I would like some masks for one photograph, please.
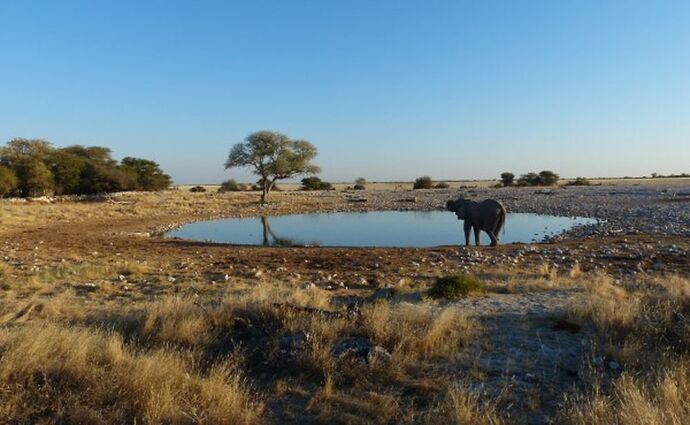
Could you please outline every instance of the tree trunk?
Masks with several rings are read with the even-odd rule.
[[[266,204],[268,197],[269,192],[269,188],[268,187],[264,185],[262,191],[261,202],[262,204]]]

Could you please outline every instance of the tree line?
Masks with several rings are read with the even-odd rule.
[[[6,143],[0,150],[0,196],[12,196],[35,197],[39,196],[96,194],[132,190],[142,190],[147,191],[160,190],[170,187],[171,177],[164,173],[156,162],[142,158],[127,157],[119,161],[113,159],[111,149],[104,147],[75,145],[58,149],[46,140],[16,138]]]
[[[514,173],[508,172],[501,173],[501,181],[500,185],[507,187],[510,186],[551,186],[556,184],[559,180],[560,176],[552,171],[545,170],[538,173],[532,172],[521,175],[516,181]]]

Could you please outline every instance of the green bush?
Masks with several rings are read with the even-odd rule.
[[[18,179],[16,175],[13,170],[7,167],[0,165],[0,197],[10,194],[17,188],[18,184]]]
[[[446,189],[450,188],[450,185],[446,182],[440,182],[435,185],[434,186],[435,189]]]
[[[313,177],[308,177],[301,180],[302,186],[302,190],[308,190],[306,191],[315,190],[332,190],[332,184],[327,182],[321,181],[319,177],[311,176]]]
[[[222,183],[221,183],[220,187],[217,192],[229,192],[244,191],[248,188],[245,184],[236,182],[233,178]]]
[[[431,297],[435,298],[456,299],[467,295],[471,293],[482,292],[484,291],[484,285],[482,281],[472,275],[463,273],[464,274],[456,274],[440,277],[436,281],[433,286],[429,289],[428,293]]]
[[[518,179],[517,186],[551,186],[556,184],[560,178],[559,175],[551,171],[546,170],[539,172],[539,174],[532,172],[523,175]]]
[[[548,170],[544,170],[539,173],[539,185],[546,186],[551,186],[556,184],[560,178],[559,175],[553,172]]]
[[[506,186],[511,186],[514,184],[514,180],[515,176],[513,173],[509,172],[502,172],[500,176],[502,185],[508,187]]]
[[[430,176],[423,176],[416,179],[413,186],[413,189],[431,189],[433,186],[433,181]]]

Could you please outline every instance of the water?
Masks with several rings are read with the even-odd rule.
[[[167,235],[187,239],[242,245],[325,246],[376,247],[427,247],[464,244],[463,222],[458,220],[453,213],[443,211],[421,212],[380,211],[382,212],[305,214],[254,218],[228,219],[191,223],[171,232]],[[576,225],[594,223],[594,219],[550,216],[533,214],[507,214],[505,233],[500,235],[500,243],[541,241],[544,237],[562,232]],[[483,245],[488,245],[490,241],[487,235],[482,231],[480,240]],[[472,233],[470,240],[473,245],[474,237]]]

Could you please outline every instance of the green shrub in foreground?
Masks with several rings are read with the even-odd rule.
[[[484,283],[473,275],[462,273],[464,274],[455,274],[441,277],[437,279],[433,286],[429,289],[428,294],[433,298],[437,298],[456,299],[467,295],[471,293],[482,292],[484,291]]]

